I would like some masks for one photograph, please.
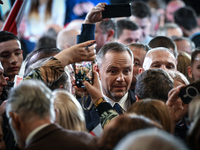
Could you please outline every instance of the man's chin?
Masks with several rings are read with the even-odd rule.
[[[118,92],[114,93],[112,97],[113,97],[113,100],[117,102],[121,100],[121,98],[127,93],[125,92]]]

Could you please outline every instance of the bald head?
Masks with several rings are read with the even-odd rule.
[[[157,47],[159,48],[155,48],[148,51],[145,57],[143,65],[144,70],[159,68],[164,70],[166,71],[171,70],[175,70],[177,69],[176,64],[177,66],[177,62],[174,56],[170,50],[166,48],[162,47]]]
[[[185,5],[185,3],[181,0],[171,0],[168,4],[166,10],[166,16],[167,22],[174,22],[173,16],[175,11],[179,9],[180,8],[184,7]]]
[[[60,31],[57,37],[57,46],[58,48],[63,50],[64,49],[68,48],[76,44],[77,35],[80,33],[76,30],[70,30],[64,29]]]

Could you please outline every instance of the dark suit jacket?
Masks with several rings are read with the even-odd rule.
[[[72,150],[70,149],[76,150],[80,150],[78,149],[85,150],[93,150],[97,149],[96,140],[96,138],[88,133],[87,132],[75,131],[67,130],[62,128],[58,125],[54,124],[51,124],[39,131],[31,140],[29,144],[29,145],[26,146],[25,150],[68,150],[66,149]]]
[[[98,112],[96,110],[94,105],[93,105],[90,110],[84,110],[86,125],[86,127],[88,131],[92,131],[100,122],[100,118]],[[128,96],[127,100],[131,102],[131,104],[135,102],[135,100],[136,102],[135,95],[130,89],[128,92]],[[86,104],[88,107],[91,101],[91,99],[89,95],[88,97],[87,104]],[[81,101],[79,98],[79,102],[81,103]]]
[[[197,47],[199,47],[200,45],[200,34],[195,35],[191,40],[195,43],[196,48]]]

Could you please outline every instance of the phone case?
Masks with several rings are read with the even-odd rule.
[[[106,10],[102,11],[102,18],[110,18],[123,17],[127,17],[131,16],[131,3],[127,3],[125,4],[119,4],[107,5],[106,4],[105,9]]]

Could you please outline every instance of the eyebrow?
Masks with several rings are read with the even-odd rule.
[[[10,53],[10,51],[2,51],[4,52],[0,52],[3,53]],[[21,50],[23,49],[15,49],[14,52]]]
[[[108,69],[119,69],[119,67],[113,66],[109,66]],[[131,69],[133,67],[130,66],[128,66],[124,68],[122,69]]]

